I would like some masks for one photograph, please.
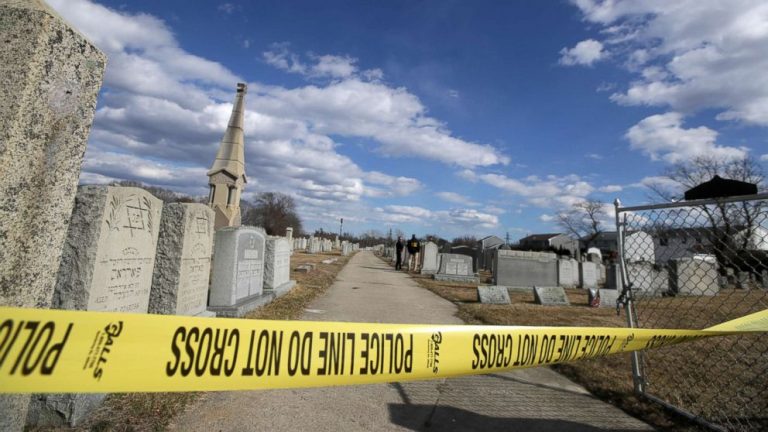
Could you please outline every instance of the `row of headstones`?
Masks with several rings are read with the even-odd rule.
[[[512,288],[504,286],[491,285],[493,286],[477,286],[479,302],[489,304],[507,304],[512,303],[508,292],[511,290],[519,292],[532,292],[535,304],[551,306],[570,306],[570,302],[566,293],[563,287],[545,287],[541,286],[525,287],[516,287]],[[589,289],[589,305],[593,307],[616,307],[619,297],[620,291],[613,289]]]
[[[311,236],[307,238],[301,237],[292,239],[292,250],[298,250],[313,254],[329,252],[335,249],[337,250],[341,250],[342,254],[346,256],[359,249],[359,244],[346,241],[339,241],[338,237],[333,241],[326,239]]]
[[[352,243],[345,240],[341,242],[341,252],[343,256],[347,256],[359,250],[359,244],[357,243]]]
[[[204,204],[164,203],[145,190],[131,187],[81,186],[77,192],[55,286],[52,307],[75,310],[168,314],[200,316],[240,316],[286,292],[294,285],[290,279],[290,243],[286,238],[267,236],[262,228],[252,227],[224,228],[216,231],[214,240],[214,212]],[[100,403],[104,395],[47,395],[34,398],[27,416],[31,424],[45,424],[51,421],[75,424],[88,412]],[[214,243],[212,282],[209,293],[212,253]]]

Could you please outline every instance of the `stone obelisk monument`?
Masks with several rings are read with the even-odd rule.
[[[244,152],[244,133],[243,129],[244,115],[244,99],[248,87],[243,83],[238,83],[233,108],[227,129],[221,141],[214,163],[208,172],[210,189],[209,204],[215,213],[214,229],[225,227],[236,227],[241,225],[240,199],[242,191],[246,182]]]

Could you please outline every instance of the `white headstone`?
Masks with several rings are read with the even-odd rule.
[[[266,236],[262,228],[246,226],[222,228],[216,231],[215,238],[213,274],[209,305],[227,307],[236,305],[249,297],[261,295],[263,290],[264,264],[265,244]]]
[[[282,295],[295,285],[295,282],[290,280],[290,254],[289,243],[286,238],[276,237],[269,237],[266,241],[264,280],[264,290],[272,291],[279,295]]]
[[[438,270],[438,248],[436,244],[428,241],[424,245],[422,256],[421,274],[435,274]]]

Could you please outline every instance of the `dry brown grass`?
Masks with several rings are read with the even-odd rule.
[[[572,306],[543,306],[535,304],[532,292],[511,292],[510,296],[512,303],[508,305],[488,305],[478,303],[476,285],[436,281],[426,276],[414,275],[420,285],[448,300],[457,303],[459,310],[458,316],[466,322],[472,324],[551,326],[626,327],[626,315],[617,316],[615,308],[592,308],[588,306],[588,297],[585,290],[575,289],[565,289]],[[607,357],[554,366],[555,369],[586,388],[596,396],[647,422],[656,428],[664,430],[701,430],[698,426],[684,418],[674,415],[658,405],[639,398],[633,392],[630,354],[620,354]]]
[[[136,431],[164,431],[172,419],[188,405],[198,399],[203,394],[198,392],[188,393],[144,393],[110,394],[103,405],[87,419],[77,430],[129,432]],[[345,257],[334,251],[329,253],[315,254],[295,253],[291,258],[291,279],[296,280],[297,284],[290,292],[272,302],[248,314],[245,318],[254,319],[287,320],[299,318],[305,308],[310,302],[329,288],[338,274],[351,257]],[[315,270],[309,273],[299,273],[294,270],[299,264],[312,263],[316,264]],[[329,258],[338,258],[334,264],[322,264],[321,261]],[[57,430],[37,428],[36,430]]]

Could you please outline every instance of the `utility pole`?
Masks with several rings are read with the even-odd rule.
[[[339,237],[341,240],[342,235],[343,225],[343,218],[340,218],[340,224]]]
[[[510,236],[508,230],[506,233],[506,245],[509,245],[510,240]]]

